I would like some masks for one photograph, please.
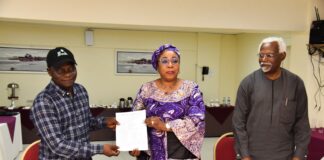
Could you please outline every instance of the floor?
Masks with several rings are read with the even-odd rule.
[[[212,137],[210,138],[205,138],[204,141],[202,151],[202,160],[212,160],[213,158],[213,148],[215,141],[216,143],[217,137]],[[134,160],[136,159],[132,157],[127,153],[129,152],[121,152],[119,156],[117,157],[111,157],[108,159],[115,160]],[[95,155],[93,158],[93,160],[107,160],[107,157],[103,155]],[[114,143],[114,141],[96,141],[98,142],[93,142],[96,143],[101,144],[110,143]],[[21,152],[16,159],[19,160],[20,160],[21,154]],[[24,149],[25,148],[29,145],[24,145]]]

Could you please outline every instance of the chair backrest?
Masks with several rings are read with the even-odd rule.
[[[26,148],[22,154],[21,160],[38,160],[38,157],[40,140],[36,140],[38,141],[35,141]]]
[[[214,146],[214,160],[235,160],[236,158],[236,153],[234,149],[234,136],[232,132],[231,132],[223,134],[220,138],[218,138]]]

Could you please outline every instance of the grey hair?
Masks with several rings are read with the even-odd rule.
[[[286,52],[286,44],[283,39],[284,38],[278,37],[268,37],[262,40],[262,41],[259,45],[259,51],[261,50],[261,46],[265,43],[277,42],[278,44],[279,49],[279,53],[281,54],[285,52]]]

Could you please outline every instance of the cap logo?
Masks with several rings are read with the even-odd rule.
[[[68,55],[63,49],[59,49],[61,50],[57,52],[57,57]]]

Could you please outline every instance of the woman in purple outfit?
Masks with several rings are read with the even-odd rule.
[[[142,85],[133,104],[133,110],[146,110],[147,117],[145,121],[148,127],[149,145],[149,151],[142,151],[134,150],[129,153],[133,156],[135,156],[139,159],[161,160],[184,159],[192,160],[201,159],[201,154],[200,154],[205,131],[205,108],[202,96],[197,84],[192,81],[180,79],[178,77],[180,66],[180,54],[177,48],[169,44],[165,44],[158,48],[152,55],[152,66],[157,70],[160,75],[160,78]]]

